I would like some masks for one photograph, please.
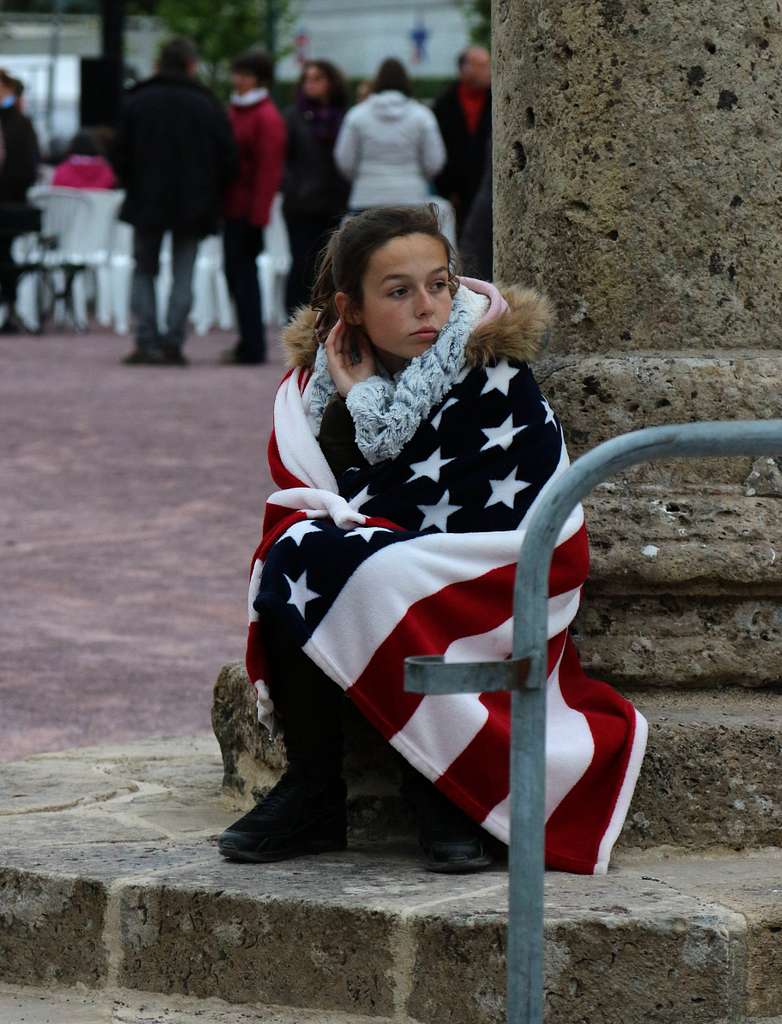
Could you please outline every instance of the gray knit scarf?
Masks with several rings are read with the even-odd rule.
[[[471,334],[489,308],[489,299],[471,290],[462,284],[455,294],[449,318],[432,347],[410,361],[403,370],[391,377],[378,361],[378,372],[367,380],[353,385],[345,401],[355,424],[357,446],[368,462],[373,465],[398,456],[420,425],[455,383],[465,367],[465,348]],[[324,346],[320,345],[317,351],[310,391],[308,418],[316,437],[319,432],[324,410],[336,389],[329,373]]]

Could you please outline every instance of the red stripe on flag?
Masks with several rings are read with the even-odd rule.
[[[296,488],[308,486],[291,473],[285,466],[281,458],[274,430],[273,430],[269,440],[268,449],[268,461],[272,478],[278,489]]]
[[[438,788],[477,822],[482,822],[494,807],[504,800],[509,791],[509,763],[511,720],[511,695],[507,692],[481,694],[480,700],[489,712],[489,717],[480,731],[437,781]],[[548,642],[548,676],[552,672],[559,659],[567,634],[563,631]]]
[[[414,603],[383,643],[379,645],[361,676],[347,693],[366,716],[387,739],[403,727],[422,699],[420,695],[405,692],[403,686],[404,658],[411,655],[442,654],[456,639],[489,631],[507,620],[516,564],[496,569],[474,579],[450,585]]]
[[[589,725],[594,741],[594,756],[587,771],[568,793],[549,818],[546,829],[547,865],[556,870],[591,872],[597,860],[600,842],[611,819],[626,772],[635,734],[635,712],[633,706],[606,683],[590,678],[583,672],[574,643],[568,635],[560,671],[560,686],[564,699],[569,706],[583,713]]]

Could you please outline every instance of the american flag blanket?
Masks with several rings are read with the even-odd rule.
[[[279,490],[267,500],[262,540],[253,557],[249,597],[248,673],[258,692],[262,719],[272,713],[262,638],[262,618],[270,609],[329,678],[340,686],[387,741],[469,815],[502,841],[508,842],[510,698],[506,693],[434,696],[404,692],[404,659],[410,655],[444,655],[447,660],[472,661],[508,658],[512,647],[512,608],[515,568],[528,512],[545,484],[569,465],[561,425],[525,362],[504,358],[484,367],[469,365],[395,458],[346,472],[335,481],[307,418],[311,373],[303,366],[286,375],[277,393],[269,452],[271,471]],[[550,574],[547,715],[546,857],[549,868],[581,873],[603,873],[624,821],[643,758],[647,725],[631,704],[606,684],[585,676],[568,630],[577,610],[588,567],[588,544],[581,507],[573,512],[559,537]]]

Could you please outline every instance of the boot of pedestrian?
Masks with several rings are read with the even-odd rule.
[[[259,804],[223,832],[219,839],[218,847],[221,854],[230,860],[261,863],[285,860],[299,855],[345,850],[347,842],[346,785],[339,775],[293,761],[277,784]]]
[[[413,806],[417,822],[419,844],[424,854],[426,869],[436,873],[459,874],[480,871],[492,865],[493,859],[487,843],[488,837],[481,827],[474,822],[450,801],[430,782],[418,773],[410,770],[405,777],[402,786],[402,794]]]

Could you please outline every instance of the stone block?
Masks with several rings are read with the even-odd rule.
[[[632,694],[632,700],[649,719],[650,731],[647,753],[633,800],[620,840],[619,846],[649,848],[669,845],[685,849],[769,847],[782,844],[782,783],[778,769],[782,755],[782,695],[716,692],[685,694]]]
[[[679,888],[634,873],[586,880],[559,874],[547,874],[545,894],[545,1019],[548,1024],[569,1024],[574,1020],[618,1024],[685,1021],[692,1024],[734,1017],[743,1008],[744,924],[740,915],[680,892]],[[445,912],[424,912],[414,919],[417,952],[407,1010],[414,1019],[429,1022],[452,1021],[461,1024],[505,1024],[505,893],[461,899]]]
[[[284,888],[273,895],[241,898],[216,890],[231,869],[215,858],[211,891],[194,891],[185,885],[130,887],[123,895],[122,911],[124,956],[119,982],[129,988],[160,992],[182,992],[200,997],[214,996],[236,1002],[262,1002],[388,1015],[394,1006],[388,973],[393,960],[391,921],[376,913],[285,898]],[[327,880],[322,877],[317,887],[322,891]]]
[[[751,600],[728,596],[724,598],[663,594],[658,597],[631,595],[613,598],[589,591],[572,630],[586,670],[593,675],[627,687],[698,689],[709,687],[743,687],[778,686],[782,680],[782,615],[779,598],[755,597]]]
[[[637,429],[671,424],[718,420],[745,420],[782,418],[782,389],[778,386],[782,371],[782,353],[750,350],[719,354],[688,352],[623,353],[617,349],[596,355],[549,354],[535,363],[533,372],[562,420],[571,457],[575,457],[613,437]],[[712,491],[716,485],[733,485],[744,491],[755,462],[750,455],[660,461],[644,464],[620,475],[639,484],[653,484],[670,489],[685,483]],[[768,484],[755,491],[758,496],[768,491]]]
[[[106,976],[107,962],[103,941],[106,895],[102,887],[91,879],[67,878],[16,870],[4,865],[0,867],[0,976],[3,980],[30,985],[74,985],[79,983],[92,987],[98,986]]]
[[[717,857],[696,862],[671,858],[661,858],[648,866],[655,880],[681,888],[704,900],[718,900],[720,904],[741,914],[745,921],[747,936],[746,976],[747,1014],[761,1018],[772,1017],[782,1009],[782,887],[782,851],[778,849],[740,859]]]

